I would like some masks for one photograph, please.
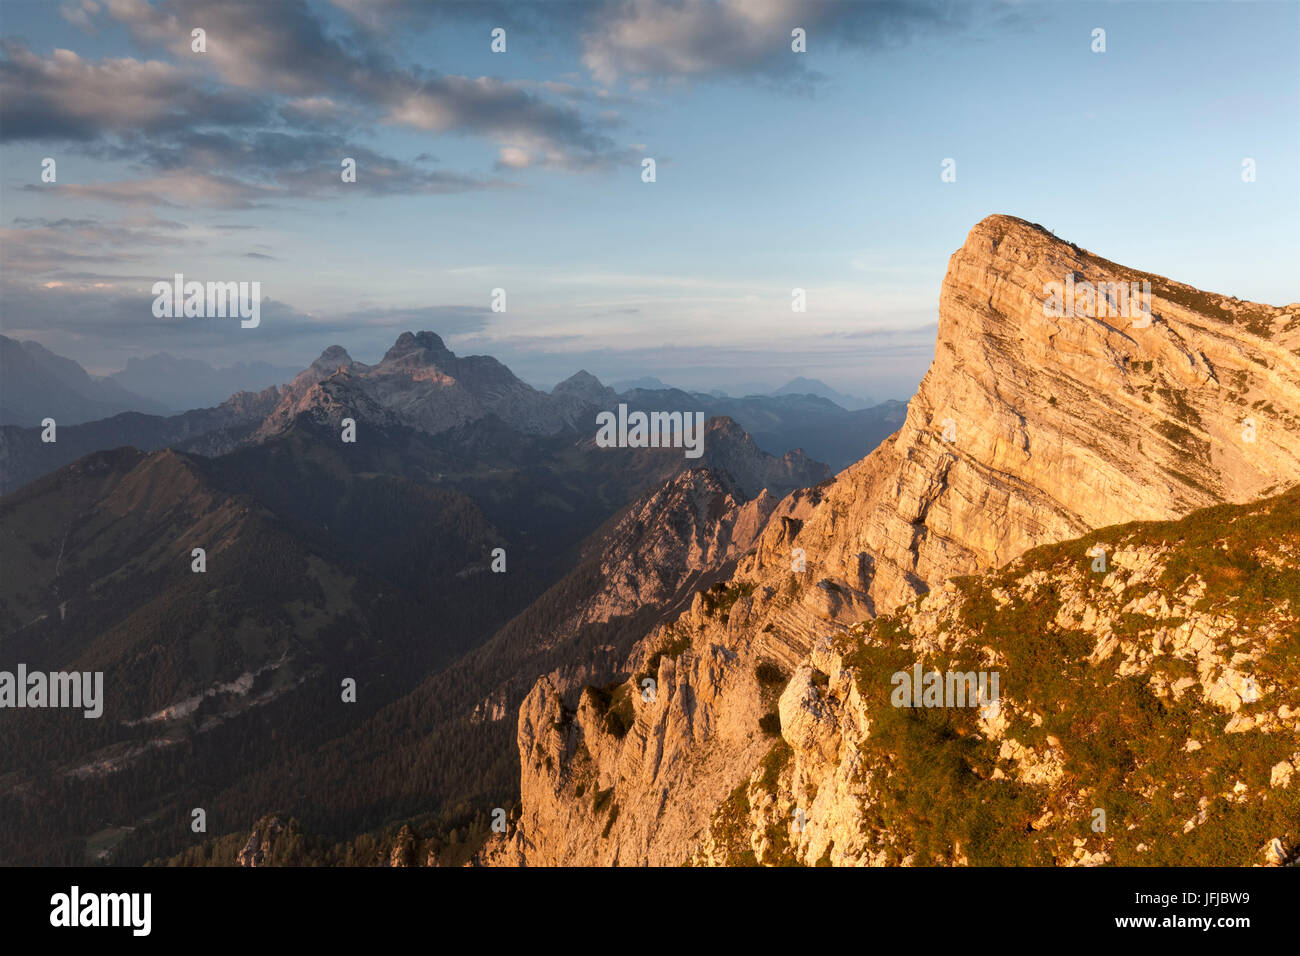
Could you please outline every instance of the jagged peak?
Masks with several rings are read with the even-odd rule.
[[[710,466],[699,466],[684,469],[669,479],[661,491],[667,492],[672,489],[695,489],[713,491],[731,494],[738,491],[735,481],[724,471]]]
[[[1002,232],[1017,231],[1036,232],[1052,238],[1058,238],[1050,230],[1040,224],[1013,215],[1001,213],[994,213],[986,216],[973,226],[971,232],[978,230]]]
[[[985,217],[972,228],[954,258],[986,258],[999,255],[999,247],[1008,240],[1021,249],[1020,264],[1033,268],[1041,256],[1060,275],[1053,277],[1058,281],[1072,267],[1077,281],[1150,282],[1156,312],[1161,305],[1196,313],[1200,317],[1245,327],[1265,338],[1271,337],[1270,322],[1290,309],[1214,292],[1108,259],[1072,241],[1062,238],[1044,225],[1006,214],[994,214]]]
[[[323,351],[319,357],[312,363],[314,367],[332,369],[342,365],[351,365],[355,363],[345,348],[339,345],[331,345]]]
[[[555,386],[554,391],[569,388],[575,386],[604,388],[603,383],[594,375],[584,369],[576,372]]]
[[[613,389],[606,386],[595,376],[585,370],[580,370],[555,386],[550,393],[554,396],[571,396],[592,404],[611,403],[617,396]]]
[[[432,331],[422,331],[415,333],[407,331],[400,335],[381,361],[381,365],[401,362],[408,365],[412,360],[423,364],[433,364],[455,360],[455,354],[447,349],[441,337]]]
[[[726,415],[718,415],[708,419],[706,423],[706,435],[722,435],[744,443],[753,444],[752,439],[748,434],[734,419]]]

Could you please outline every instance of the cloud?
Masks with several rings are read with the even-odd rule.
[[[142,0],[109,0],[109,13],[127,26],[137,41],[169,50],[177,58],[214,71],[223,82],[237,88],[293,97],[281,114],[290,119],[308,122],[347,116],[346,103],[383,123],[429,132],[447,132],[484,137],[502,146],[530,148],[545,165],[573,170],[605,167],[625,157],[604,130],[616,124],[609,116],[589,118],[572,105],[552,103],[515,83],[496,78],[451,75],[399,64],[367,35],[354,32],[335,36],[303,0],[162,0],[154,6]],[[197,25],[206,31],[206,54],[192,53],[190,30]],[[394,16],[412,12],[399,4],[382,4],[369,11]],[[561,97],[572,102],[572,90]]]
[[[0,300],[7,318],[6,327],[18,331],[54,331],[77,332],[106,342],[125,336],[128,341],[149,341],[153,336],[174,337],[178,343],[200,347],[212,341],[227,340],[226,320],[218,318],[159,319],[152,314],[153,282],[171,281],[172,275],[116,276],[64,273],[55,278],[35,277],[6,270],[0,284]],[[321,333],[349,333],[380,329],[390,340],[407,328],[434,329],[447,334],[481,333],[494,315],[488,307],[453,304],[426,306],[356,306],[325,312],[306,312],[270,296],[266,283],[262,284],[262,322],[257,331],[258,340],[275,342],[317,337]],[[257,273],[206,275],[185,273],[187,281],[253,281]],[[272,258],[255,253],[246,253],[250,258]]]
[[[375,99],[385,107],[384,121],[427,131],[476,134],[502,144],[529,148],[543,157],[548,165],[575,169],[601,167],[610,164],[619,152],[609,136],[596,130],[575,108],[548,103],[514,84],[489,77],[429,76],[418,79],[404,77],[375,91]]]
[[[180,233],[187,228],[172,221],[147,216],[129,218],[112,223],[86,217],[56,219],[21,217],[15,219],[11,228],[0,228],[1,265],[4,275],[13,276],[68,278],[67,267],[72,264],[95,264],[102,268],[114,264],[128,265],[143,258],[139,247],[177,247],[191,244],[195,241]]]
[[[75,0],[61,4],[59,11],[62,18],[88,33],[93,34],[99,32],[94,20],[95,15],[99,13],[101,8],[97,0]]]
[[[514,169],[522,169],[530,165],[531,159],[527,151],[514,147],[503,147],[500,151],[498,163],[499,167]]]
[[[347,12],[356,24],[370,33],[385,37],[404,30],[423,29],[439,23],[463,24],[470,21],[484,27],[483,42],[486,47],[490,28],[503,27],[510,36],[530,37],[530,41],[547,41],[559,35],[570,35],[574,25],[586,21],[592,13],[611,0],[545,0],[530,2],[522,0],[455,0],[440,2],[433,0],[329,0],[334,6]]]
[[[85,151],[100,158],[125,161],[146,174],[142,178],[94,183],[27,184],[23,190],[137,207],[208,207],[246,210],[297,199],[335,198],[346,195],[445,194],[511,186],[505,181],[426,167],[390,157],[361,145],[346,131],[259,129],[230,129],[194,124],[163,137],[124,130],[85,146]],[[340,175],[342,159],[351,158],[357,163],[357,182],[344,184]]]
[[[158,176],[144,179],[90,184],[60,184],[52,190],[56,195],[139,207],[163,206],[168,207],[208,206],[234,209],[255,209],[265,200],[280,194],[275,190],[231,177],[190,170],[170,170]],[[41,192],[48,188],[31,184],[23,187],[25,191]]]
[[[303,0],[164,0],[153,5],[143,0],[108,0],[108,13],[128,28],[137,42],[166,49],[176,57],[213,70],[228,84],[249,89],[272,90],[296,97],[315,97],[333,90],[346,90],[387,60],[373,48],[354,52],[355,38],[332,37]],[[193,52],[191,32],[195,27],[205,30],[205,53]]]
[[[611,84],[622,78],[648,80],[692,79],[720,75],[762,75],[804,85],[818,77],[805,67],[805,58],[791,51],[791,31],[798,26],[806,30],[808,50],[838,46],[873,47],[908,41],[918,30],[938,28],[961,21],[961,11],[950,3],[919,0],[908,2],[847,2],[840,0],[626,0],[599,9],[583,35],[583,63],[599,83]]]
[[[125,26],[137,43],[169,55],[170,61],[126,57],[90,60],[64,48],[42,57],[17,40],[4,40],[0,62],[0,140],[72,141],[94,156],[153,168],[149,179],[79,185],[78,197],[133,205],[255,207],[302,186],[315,199],[327,196],[328,171],[342,156],[365,157],[369,175],[358,179],[354,193],[449,193],[504,185],[472,174],[425,170],[353,145],[373,138],[374,123],[425,132],[483,138],[498,146],[497,171],[537,166],[576,171],[603,169],[638,158],[609,135],[622,121],[607,105],[620,100],[603,91],[584,91],[577,85],[443,74],[417,66],[401,66],[366,33],[332,30],[303,0],[159,0],[105,0],[71,8],[69,15],[96,28],[106,17]],[[206,53],[192,51],[190,31],[197,26],[205,30]],[[244,160],[231,141],[242,141],[255,164]],[[379,5],[397,17],[402,5]],[[582,102],[599,109],[586,115]]]
[[[137,135],[152,135],[190,128],[198,118],[213,124],[249,124],[265,118],[264,107],[254,98],[239,91],[209,91],[199,87],[193,74],[169,63],[122,58],[87,61],[71,50],[57,49],[48,57],[40,57],[18,41],[5,38],[0,45],[0,140],[91,140],[113,132],[130,131]]]
[[[148,343],[148,350],[202,358],[211,362],[247,360],[251,349],[265,360],[305,366],[327,345],[339,342],[358,355],[382,355],[400,333],[408,329],[431,329],[445,335],[473,333],[483,330],[493,315],[487,307],[460,305],[344,308],[327,314],[304,312],[263,292],[260,326],[244,330],[237,319],[205,318],[156,319],[152,313],[152,283],[162,277],[137,278],[133,281],[87,275],[77,281],[70,277],[45,283],[7,279],[0,283],[0,306],[6,316],[5,334],[21,338],[31,337],[61,345],[56,351],[97,367],[109,367],[140,351],[140,343]],[[186,274],[187,279],[234,278]]]

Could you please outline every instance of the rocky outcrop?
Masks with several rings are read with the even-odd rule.
[[[636,676],[607,701],[597,695],[571,714],[546,680],[537,683],[520,710],[518,728],[523,793],[519,845],[529,863],[679,864],[706,843],[715,811],[773,748],[766,729],[784,725],[776,688],[759,678],[762,665],[810,679],[817,665],[805,659],[820,638],[846,633],[847,626],[894,609],[953,576],[1002,566],[1031,548],[1130,521],[1170,519],[1218,502],[1248,502],[1300,481],[1300,304],[1281,309],[1214,295],[1103,260],[1022,220],[996,215],[978,224],[952,258],[942,287],[936,356],[897,435],[825,486],[794,493],[776,506],[752,554],[741,559],[731,581],[701,595],[677,620],[652,632],[632,654],[627,669],[656,680],[655,699],[643,701]],[[1150,315],[1116,316],[1087,303],[1062,316],[1045,308],[1050,285],[1150,282]],[[803,728],[825,749],[820,717]]]
[[[406,423],[400,413],[389,408],[357,380],[349,369],[341,368],[329,376],[309,385],[298,395],[290,391],[263,422],[256,435],[257,440],[265,440],[283,432],[302,417],[316,425],[339,429],[344,418],[351,418],[359,427],[362,422],[367,426],[392,426]]]
[[[416,865],[416,847],[417,841],[415,835],[408,825],[403,825],[394,839],[388,857],[388,866],[393,867],[410,867]],[[426,866],[428,857],[426,855]]]
[[[600,590],[578,608],[573,625],[577,627],[631,613],[641,606],[668,602],[702,573],[723,567],[752,547],[778,501],[764,490],[748,501],[726,474],[699,468],[683,472],[641,500],[620,520],[606,542],[600,558]]]
[[[254,827],[247,842],[237,856],[237,865],[241,867],[254,867],[266,865],[272,853],[274,844],[285,828],[278,817],[272,816],[259,821]]]
[[[907,864],[1208,865],[1281,864],[1300,851],[1300,794],[1291,782],[1300,758],[1300,672],[1296,624],[1300,617],[1300,539],[1294,521],[1300,490],[1256,504],[1196,513],[1179,523],[1126,526],[1031,552],[1002,570],[949,582],[894,612],[817,642],[780,697],[781,741],[714,815],[708,836],[694,854],[695,863]],[[918,667],[927,674],[997,673],[999,691],[984,702],[944,700],[923,711],[895,706],[895,676]],[[1223,587],[1248,572],[1251,588]],[[1098,545],[1109,552],[1105,567],[1093,556]]]
[[[702,455],[698,464],[729,475],[746,496],[755,497],[766,489],[783,495],[794,489],[815,485],[829,478],[831,474],[827,466],[810,458],[799,449],[790,450],[778,458],[763,451],[743,428],[728,416],[717,416],[706,421]]]

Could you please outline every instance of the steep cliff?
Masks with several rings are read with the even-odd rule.
[[[1275,865],[1300,856],[1300,493],[1299,489],[1258,503],[1201,510],[1175,523],[1134,523],[1032,551],[999,570],[953,580],[893,612],[818,641],[779,697],[781,738],[716,813],[694,863],[1069,865]],[[899,706],[899,689],[918,667],[925,674],[966,675],[997,676],[996,691],[980,700],[954,677],[955,699],[944,699],[937,677],[928,707]]]
[[[1220,502],[1248,502],[1290,487],[1300,478],[1300,303],[1283,309],[1219,296],[1108,262],[1019,219],[995,215],[979,223],[951,259],[941,294],[937,354],[897,435],[826,485],[789,495],[772,513],[753,553],[741,560],[731,580],[697,596],[689,611],[648,635],[626,663],[633,675],[621,690],[587,690],[574,712],[547,679],[540,680],[519,710],[522,806],[511,854],[529,863],[678,864],[701,852],[707,862],[715,812],[768,759],[787,710],[778,701],[790,675],[813,671],[807,656],[820,639],[847,634],[849,626],[893,610],[951,577],[1001,567],[1029,549],[1134,520],[1169,520]],[[1148,311],[1117,315],[1094,296],[1053,311],[1048,300],[1053,284],[1113,297],[1119,283],[1149,283]]]

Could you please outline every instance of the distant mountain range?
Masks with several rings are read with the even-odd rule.
[[[613,382],[610,387],[619,392],[635,389],[664,390],[671,388],[659,379],[653,376],[644,376],[637,378]]]
[[[781,387],[774,389],[760,383],[743,384],[709,389],[706,394],[720,398],[738,398],[756,396],[810,395],[828,400],[848,411],[860,410],[878,404],[869,399],[861,398],[839,392],[820,380],[803,377],[797,377]],[[617,392],[636,390],[675,390],[673,386],[667,385],[653,375],[611,383],[611,387]]]
[[[126,411],[166,414],[166,406],[130,391],[114,380],[92,378],[78,363],[57,355],[35,342],[22,342],[0,335],[0,425],[37,426],[46,418],[53,418],[58,425],[72,425],[107,417]]]
[[[773,391],[773,395],[784,395],[809,394],[826,399],[850,411],[868,408],[873,404],[870,399],[860,398],[838,392],[819,380],[802,377],[797,377],[785,385]]]
[[[69,400],[58,378],[11,340],[6,353],[35,371],[9,379],[3,397],[23,423],[0,425],[0,490],[9,490],[89,453],[128,445],[148,451],[168,447],[208,455],[226,453],[242,443],[266,440],[306,411],[318,422],[335,424],[345,417],[376,424],[403,425],[432,435],[491,416],[524,434],[594,433],[595,413],[625,403],[633,410],[686,410],[733,419],[766,453],[781,456],[795,448],[839,471],[901,425],[907,405],[897,401],[850,412],[826,399],[808,394],[730,398],[673,389],[614,391],[583,370],[546,393],[527,385],[496,359],[486,356],[457,357],[434,332],[406,332],[374,366],[355,361],[341,346],[331,346],[302,371],[285,377],[288,384],[233,394],[217,405],[168,416],[112,409],[112,417],[58,416],[57,442],[43,443],[38,423],[49,413],[42,409],[67,407]],[[90,378],[74,363],[40,350],[50,364],[57,360],[65,378]],[[126,396],[121,403],[152,404],[110,382],[97,383],[106,393]],[[86,411],[90,400],[77,393],[78,410]]]
[[[288,381],[300,370],[295,368],[274,366],[264,362],[240,363],[218,369],[200,360],[177,358],[163,352],[144,358],[129,357],[125,369],[108,377],[117,384],[170,410],[178,411],[215,406],[236,392],[247,391],[257,392]],[[149,411],[144,408],[133,408],[137,411]]]
[[[0,335],[0,367],[6,374],[0,386],[0,423],[30,427],[48,416],[68,425],[103,419],[122,412],[164,415],[218,406],[236,393],[260,391],[292,381],[302,371],[298,368],[253,362],[217,368],[201,360],[158,353],[144,358],[130,357],[124,370],[102,377],[93,377],[75,361],[58,355],[32,341],[20,342]],[[704,393],[677,389],[650,375],[611,384],[612,395],[628,392],[671,392],[727,399],[814,395],[849,411],[859,411],[873,406],[872,401],[842,394],[819,380],[799,377],[774,390],[761,385],[711,389]],[[348,365],[356,363],[343,351]],[[852,459],[834,462],[841,467]]]
[[[162,352],[146,358],[129,358],[125,370],[103,377],[93,377],[76,361],[57,355],[37,343],[0,336],[0,424],[31,427],[49,416],[61,426],[80,424],[127,412],[166,416],[181,411],[217,406],[237,392],[262,390],[291,380],[300,370],[293,368],[281,368],[260,362],[216,368],[198,359],[179,359]]]

